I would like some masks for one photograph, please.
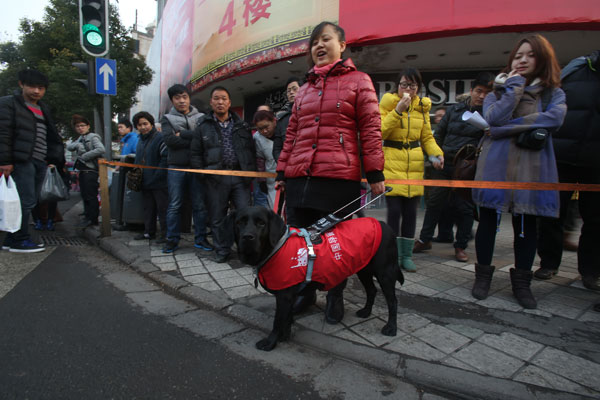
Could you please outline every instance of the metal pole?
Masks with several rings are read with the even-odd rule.
[[[94,118],[94,132],[100,134],[102,131],[102,126],[101,121],[100,114],[96,106],[93,110]]]
[[[109,95],[103,95],[103,109],[104,133],[105,155],[105,160],[112,161],[112,142],[111,121],[112,117],[111,112],[111,103]]]

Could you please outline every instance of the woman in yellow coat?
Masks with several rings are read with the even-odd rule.
[[[431,129],[429,113],[432,101],[426,97],[421,98],[417,95],[422,85],[422,77],[417,69],[407,68],[400,73],[397,93],[386,93],[379,104],[382,121],[383,148],[385,161],[384,172],[386,179],[423,179],[424,169],[424,152],[428,154],[435,169],[442,169],[444,161],[443,153],[433,137]],[[396,234],[399,257],[399,262],[404,269],[412,272],[417,269],[412,259],[412,253],[416,228],[417,207],[424,192],[424,186],[392,184],[393,190],[387,194],[386,199],[388,213],[387,222]]]

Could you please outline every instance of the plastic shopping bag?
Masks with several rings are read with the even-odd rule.
[[[58,173],[57,169],[53,167],[48,167],[40,192],[39,201],[40,203],[49,202],[54,202],[69,199],[69,191],[61,177]]]
[[[0,175],[0,231],[4,231],[13,233],[19,230],[21,226],[21,219],[22,217],[20,200],[14,180],[9,175],[7,179],[4,175]]]

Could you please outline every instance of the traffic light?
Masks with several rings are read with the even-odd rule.
[[[90,55],[97,57],[103,56],[107,54],[109,49],[108,24],[109,13],[108,12],[108,0],[79,0],[80,30],[80,42],[84,51]]]
[[[95,68],[95,64],[93,60],[90,60],[86,62],[73,62],[71,65],[75,67],[87,77],[87,79],[74,79],[81,83],[86,87],[89,94],[96,94]]]

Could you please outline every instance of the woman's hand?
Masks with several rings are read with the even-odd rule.
[[[285,191],[285,181],[276,181],[275,184],[275,190],[281,190],[282,192]]]
[[[431,161],[434,168],[438,170],[439,170],[443,169],[444,165],[444,159],[443,155],[441,156],[433,157],[429,160]]]
[[[379,181],[381,182],[372,183],[370,184],[371,190],[373,195],[378,195],[384,192],[385,190],[385,182],[383,181]]]
[[[513,70],[512,69],[508,75],[508,78],[510,78],[514,76],[520,76],[520,74],[516,71],[518,70],[514,69]]]
[[[410,105],[412,100],[410,96],[403,96],[397,104],[395,109],[398,114],[401,114],[408,109]]]

